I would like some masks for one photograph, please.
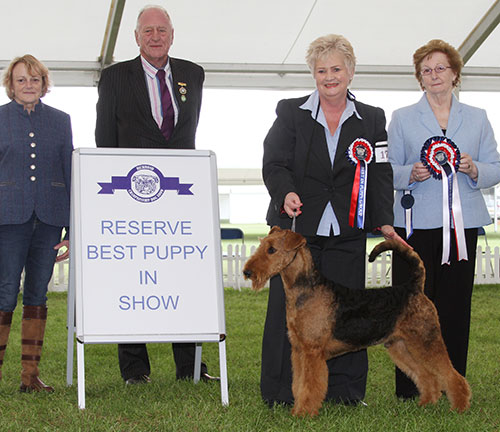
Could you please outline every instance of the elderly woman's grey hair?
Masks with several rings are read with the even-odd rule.
[[[349,41],[343,35],[330,34],[318,38],[310,44],[306,54],[306,62],[311,72],[314,73],[315,64],[318,59],[327,57],[335,52],[338,52],[344,55],[345,60],[345,64],[350,73],[353,74],[355,69],[356,61],[353,48]]]
[[[136,26],[136,31],[140,30],[139,29],[139,22],[140,18],[145,11],[151,9],[156,9],[162,11],[165,15],[169,21],[171,26],[172,26],[172,22],[170,17],[166,9],[163,7],[159,5],[145,5],[139,12],[137,17]]]

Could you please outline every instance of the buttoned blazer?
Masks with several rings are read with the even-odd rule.
[[[15,100],[7,104],[0,107],[0,224],[21,224],[27,222],[34,212],[41,221],[51,226],[69,227],[71,168],[71,156],[73,149],[70,115],[39,102],[29,115]]]
[[[97,147],[152,148],[164,148],[195,149],[195,135],[201,107],[204,72],[202,67],[186,60],[170,58],[170,64],[173,81],[173,91],[179,111],[177,123],[171,136],[167,142],[152,115],[151,105],[140,56],[135,59],[115,64],[103,70],[98,87],[99,96],[97,104],[97,114],[95,136]],[[186,89],[185,100],[181,99],[180,88]]]
[[[348,236],[360,235],[360,231],[357,227],[351,228],[348,221],[351,198],[356,166],[347,158],[347,148],[358,138],[365,138],[375,149],[375,144],[387,140],[384,110],[355,101],[355,107],[362,119],[354,115],[347,119],[342,126],[333,165],[330,160],[324,129],[311,115],[311,111],[299,108],[307,100],[308,96],[300,98],[288,99],[279,102],[276,109],[277,117],[264,140],[263,178],[271,198],[266,220],[270,226],[279,225],[285,228],[290,228],[290,219],[285,215],[279,215],[285,197],[290,191],[298,194],[303,204],[302,213],[297,219],[296,230],[305,235],[315,235],[326,204],[330,201],[339,222],[341,235]],[[365,228],[371,230],[382,225],[392,225],[393,220],[392,209],[393,202],[392,171],[389,162],[377,163],[374,159],[368,166]]]
[[[442,181],[432,177],[425,181],[408,185],[411,171],[414,163],[420,161],[421,148],[427,140],[434,136],[443,136],[443,133],[424,94],[418,103],[394,111],[388,131],[389,158],[394,172],[394,187],[396,191],[394,206],[395,226],[405,227],[405,216],[401,201],[404,190],[410,190],[415,200],[412,210],[413,229],[429,229],[442,227]],[[492,187],[500,181],[500,158],[491,125],[484,110],[461,103],[453,96],[446,134],[457,146],[461,152],[468,153],[478,168],[477,184],[464,173],[457,174],[464,224],[464,228],[472,228],[490,224],[491,220],[480,189]]]

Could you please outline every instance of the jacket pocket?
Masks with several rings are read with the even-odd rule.
[[[11,186],[15,184],[15,182],[11,181],[0,181],[0,187]]]
[[[59,182],[51,182],[51,186],[58,187],[65,187],[65,183]]]

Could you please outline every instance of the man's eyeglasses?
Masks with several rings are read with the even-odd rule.
[[[435,68],[431,69],[433,68],[426,67],[422,69],[421,70],[421,75],[426,76],[431,75],[432,71],[434,71],[438,74],[439,74],[443,73],[446,69],[451,68],[440,64],[438,64]]]

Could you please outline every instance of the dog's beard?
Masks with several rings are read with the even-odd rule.
[[[256,291],[256,292],[260,291],[264,287],[266,282],[268,279],[269,278],[263,279],[258,277],[254,275],[250,276],[252,277],[245,277],[246,280],[250,279],[252,282],[252,290]]]
[[[248,278],[246,275],[244,276],[245,280],[249,280],[249,278],[252,282],[252,290],[256,291],[257,292],[261,290],[265,285],[270,276],[265,276],[263,277],[258,275],[255,271],[251,271],[251,274]],[[243,274],[245,271],[249,269],[246,265],[243,270]]]
[[[261,291],[268,279],[262,279],[264,280],[257,278],[252,278],[252,290],[257,291],[255,292]]]

